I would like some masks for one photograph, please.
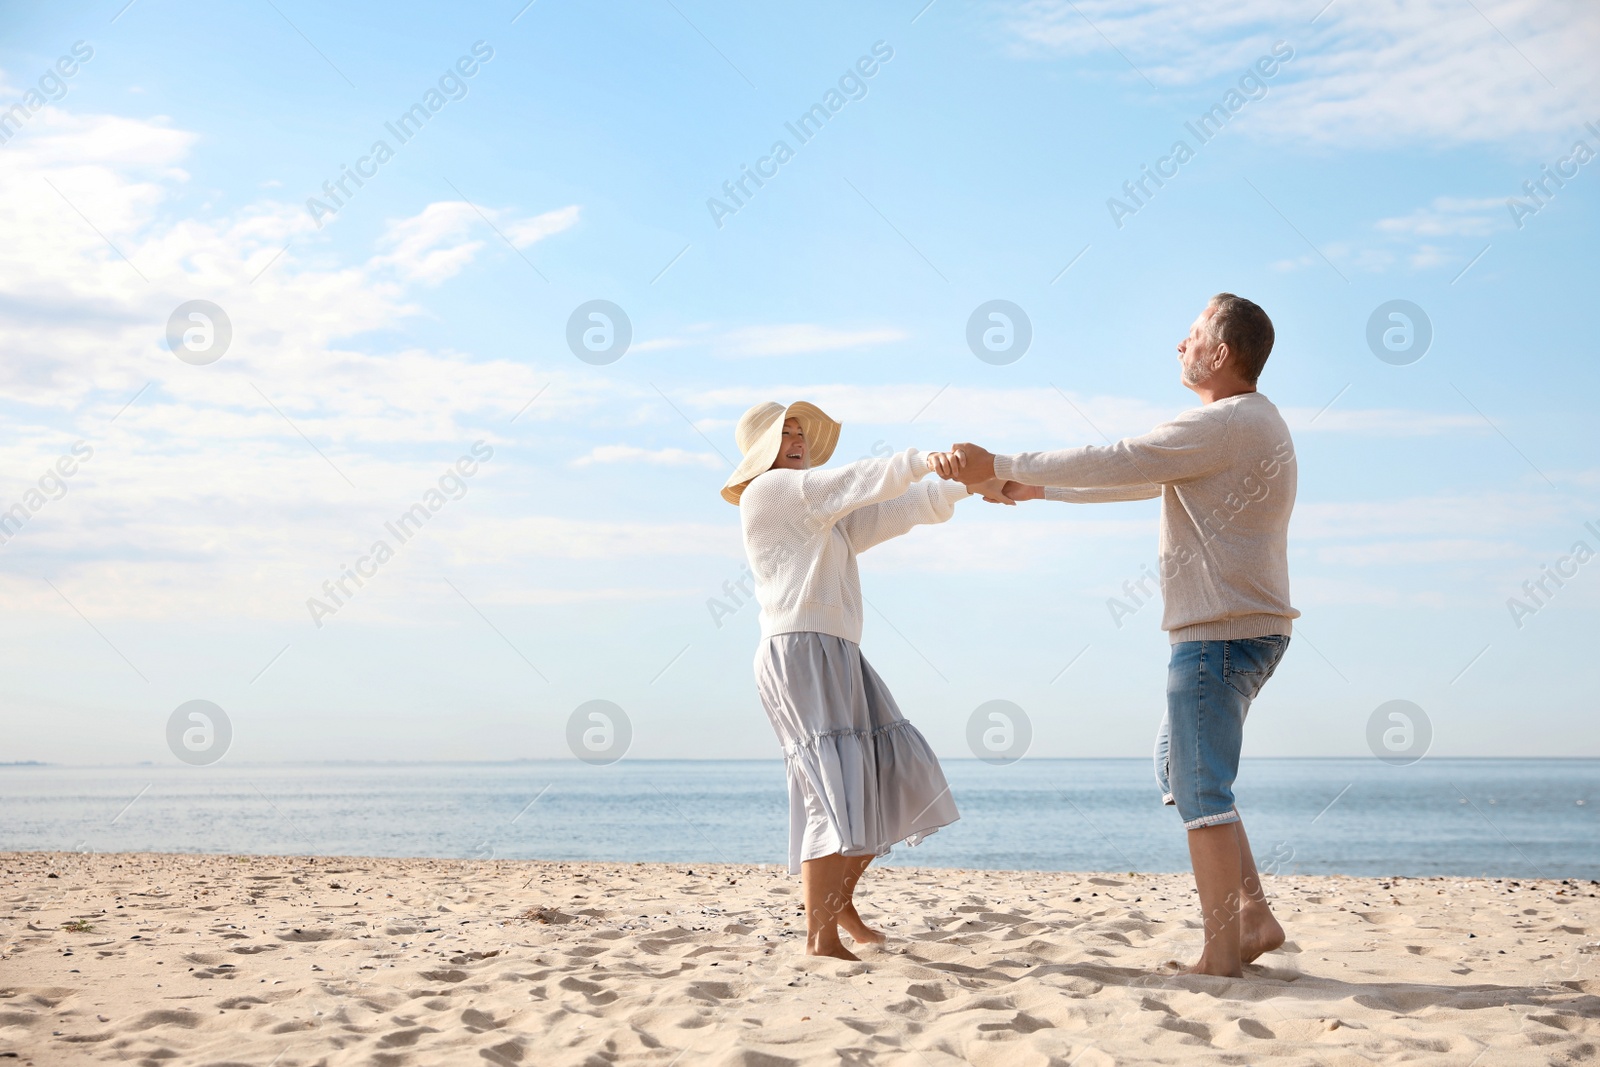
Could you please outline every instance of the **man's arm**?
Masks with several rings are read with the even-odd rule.
[[[1083,504],[1136,501],[1156,498],[1162,495],[1162,486],[1155,484],[1094,488],[1046,487],[1007,481],[1003,492],[1008,499],[1016,501],[1039,499]]]
[[[1030,485],[1085,489],[1173,484],[1201,477],[1226,465],[1229,422],[1225,417],[1195,408],[1141,436],[1124,439],[1108,446],[1090,446],[1047,452],[995,455],[978,446],[966,443],[955,445],[949,453],[935,454],[933,463],[940,476],[973,484],[995,477]]]

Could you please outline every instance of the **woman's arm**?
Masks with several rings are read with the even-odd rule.
[[[855,552],[859,553],[894,537],[904,534],[916,525],[941,523],[951,518],[955,504],[970,494],[960,482],[939,482],[914,483],[899,497],[856,509],[839,521],[838,526]]]
[[[912,448],[883,459],[868,458],[838,468],[803,471],[800,476],[801,495],[806,508],[814,517],[827,522],[833,522],[860,508],[901,496],[909,486],[923,478],[930,471],[925,452]]]

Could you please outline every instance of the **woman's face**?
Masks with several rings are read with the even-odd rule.
[[[807,444],[802,427],[798,419],[792,417],[785,420],[781,446],[777,457],[771,469],[790,469],[803,470],[807,469]]]

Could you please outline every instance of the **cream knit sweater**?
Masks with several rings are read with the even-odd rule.
[[[1159,555],[1164,608],[1162,625],[1173,643],[1289,634],[1299,612],[1290,605],[1286,534],[1297,490],[1297,466],[1290,432],[1276,407],[1263,395],[1253,391],[1191,409],[1144,435],[1110,445],[995,457],[997,477],[1050,487],[1122,487],[1123,499],[1162,497]],[[1046,489],[1046,497],[1059,500],[1092,500],[1084,489]]]
[[[864,623],[856,554],[910,530],[915,525],[945,522],[952,516],[955,503],[969,494],[959,482],[920,482],[929,471],[924,453],[913,448],[884,459],[865,459],[839,468],[808,470],[773,469],[763,473],[745,488],[739,505],[744,544],[755,580],[763,639],[787,632],[814,631],[859,643]]]

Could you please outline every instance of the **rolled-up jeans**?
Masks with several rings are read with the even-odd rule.
[[[1274,635],[1254,638],[1183,642],[1172,645],[1167,694],[1168,706],[1155,745],[1155,769],[1164,804],[1175,805],[1187,830],[1239,821],[1232,788],[1238,772],[1243,726],[1251,703],[1274,672],[1289,644],[1289,636]]]

